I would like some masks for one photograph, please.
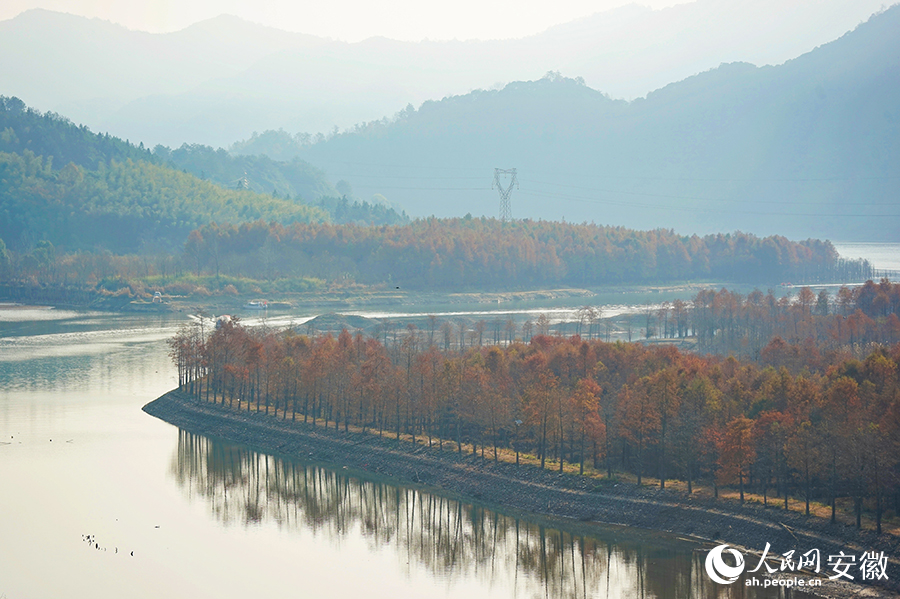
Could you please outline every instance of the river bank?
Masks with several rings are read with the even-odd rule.
[[[843,526],[832,526],[826,521],[790,512],[702,499],[684,494],[620,482],[598,484],[596,480],[501,462],[430,448],[367,433],[338,431],[278,419],[264,414],[240,412],[198,401],[175,390],[144,406],[145,412],[188,431],[247,445],[267,453],[397,478],[406,484],[423,486],[504,510],[528,512],[554,517],[640,528],[690,537],[710,546],[726,542],[759,553],[770,543],[775,556],[792,548],[801,553],[814,548],[821,550],[823,570],[827,572],[826,556],[842,551],[859,555],[865,551],[883,551],[891,559],[884,588],[841,585],[830,580],[817,589],[827,597],[897,597],[900,568],[893,558],[899,553],[900,539]]]
[[[145,291],[141,297],[126,293],[110,293],[79,285],[63,284],[0,283],[0,301],[24,304],[118,312],[180,312],[218,314],[241,314],[248,302],[261,297],[266,299],[273,314],[284,314],[299,306],[324,312],[404,306],[498,305],[521,302],[541,302],[584,298],[586,302],[599,293],[613,294],[642,293],[654,294],[695,292],[717,284],[700,282],[686,282],[666,285],[609,285],[591,289],[566,288],[451,291],[441,292],[379,287],[342,287],[299,292],[264,292],[259,290],[244,294],[202,291],[186,292],[182,294],[162,293],[157,304],[151,301],[150,293]]]

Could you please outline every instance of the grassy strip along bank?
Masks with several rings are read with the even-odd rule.
[[[878,535],[843,525],[833,526],[823,519],[751,505],[719,501],[623,482],[603,481],[566,473],[560,474],[529,465],[520,465],[447,451],[353,430],[347,432],[284,420],[259,412],[248,412],[199,401],[184,392],[173,391],[144,406],[143,411],[190,432],[222,438],[235,443],[244,444],[268,453],[341,466],[393,477],[407,483],[427,485],[492,506],[558,517],[662,531],[717,544],[730,543],[759,553],[770,543],[770,557],[795,548],[799,553],[814,548],[820,548],[825,569],[825,556],[843,552],[884,551],[889,557],[888,580],[879,582],[884,590],[900,591],[900,569],[896,560],[900,540],[891,535]],[[855,590],[826,585],[836,592],[827,596],[855,596]]]

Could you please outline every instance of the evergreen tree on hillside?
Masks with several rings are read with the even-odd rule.
[[[112,160],[121,161],[127,160],[159,162],[142,144],[137,146],[105,133],[93,133],[88,127],[76,125],[63,116],[50,112],[43,113],[27,106],[20,98],[0,96],[0,152],[21,154],[27,150],[43,158],[52,168],[61,169],[70,163],[92,170]]]

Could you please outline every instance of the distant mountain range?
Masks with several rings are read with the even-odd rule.
[[[500,90],[478,91],[407,109],[390,122],[374,122],[318,143],[294,148],[303,159],[351,183],[361,197],[378,192],[403,205],[411,215],[497,214],[498,192],[490,190],[494,167],[518,169],[519,188],[511,193],[513,217],[590,221],[636,228],[672,228],[684,233],[743,230],[762,235],[780,234],[795,238],[816,237],[843,240],[900,240],[900,6],[895,5],[838,39],[779,66],[756,67],[746,63],[726,64],[670,85],[632,102],[612,99],[578,81],[554,74],[535,81],[511,83]],[[264,152],[266,141],[279,136],[269,133],[239,145],[244,152]]]
[[[518,40],[408,43],[376,38],[350,44],[276,30],[224,15],[171,34],[152,34],[129,30],[107,22],[36,9],[0,23],[0,94],[18,97],[37,109],[56,111],[92,128],[153,146],[159,143],[176,148],[185,142],[224,147],[259,130],[283,128],[291,132],[323,132],[393,115],[406,106],[480,88],[501,88],[504,82],[537,79],[549,70],[584,79],[589,86],[617,98],[631,99],[726,62],[738,60],[761,64],[777,64],[836,38],[878,10],[884,0],[699,0],[659,11],[633,5],[601,13]]]
[[[244,177],[255,191],[319,204],[340,221],[385,222],[405,218],[383,206],[401,206],[412,216],[496,215],[498,198],[491,186],[494,168],[518,168],[519,189],[512,190],[512,217],[593,222],[639,229],[670,228],[684,234],[742,230],[761,235],[897,241],[900,229],[900,6],[892,6],[836,40],[779,65],[759,67],[743,62],[724,64],[665,86],[629,103],[593,88],[587,79],[557,73],[422,103],[417,110],[411,102],[429,80],[445,86],[468,78],[494,56],[530,56],[510,49],[542,38],[551,47],[572,50],[571,59],[586,60],[596,48],[588,43],[603,22],[615,32],[614,20],[658,14],[632,6],[514,42],[466,42],[407,44],[376,39],[357,44],[343,44],[272,30],[224,16],[164,37],[131,31],[107,23],[37,10],[0,24],[0,85],[71,106],[65,116],[104,130],[78,113],[92,112],[118,134],[127,129],[198,142],[214,137],[233,142],[239,129],[264,131],[231,145],[231,155],[196,142],[174,150],[127,143],[36,112],[56,133],[41,138],[16,119],[0,129],[0,151],[54,156],[54,170],[72,161],[94,171],[98,162],[129,157],[175,167],[230,188]],[[717,36],[750,5],[740,2],[700,0],[668,13],[675,33],[702,16],[722,26],[703,30]],[[314,114],[318,105],[345,116],[375,110],[378,118],[326,136],[296,136],[284,130]],[[337,195],[378,200],[377,211],[358,216]],[[796,20],[813,4],[820,9],[846,7],[844,2],[792,3]],[[661,47],[698,44],[698,35],[660,38]],[[735,45],[709,37],[717,53]],[[581,52],[552,39],[581,40]],[[263,122],[275,122],[280,130],[265,131]],[[784,35],[758,42],[772,47]]]

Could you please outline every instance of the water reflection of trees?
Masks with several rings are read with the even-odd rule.
[[[518,597],[649,597],[669,598],[780,597],[776,591],[766,595],[737,583],[729,587],[716,587],[704,577],[702,557],[688,548],[645,544],[616,537],[616,533],[591,530],[591,534],[555,529],[442,496],[381,481],[364,479],[320,467],[266,455],[242,447],[181,431],[172,471],[179,485],[192,497],[202,497],[221,522],[245,525],[273,520],[286,529],[310,531],[335,542],[348,535],[362,535],[373,548],[389,546],[410,563],[418,563],[447,581],[473,576],[500,593]]]

